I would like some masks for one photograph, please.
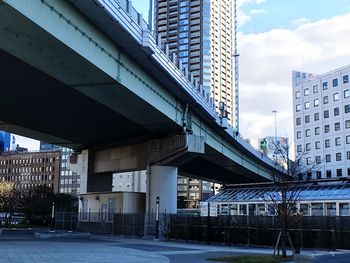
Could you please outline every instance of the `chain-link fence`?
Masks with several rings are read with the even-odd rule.
[[[228,245],[243,245],[248,246],[253,245],[274,246],[281,230],[281,223],[279,217],[266,216],[230,216],[202,217],[196,214],[191,214],[181,213],[179,214],[160,214],[159,221],[159,232],[160,238],[173,239],[189,241],[196,241],[206,243],[222,243]],[[156,217],[154,213],[149,214],[117,213],[112,214],[106,213],[56,213],[56,228],[64,230],[80,231],[138,237],[150,235],[156,236]],[[293,244],[297,248],[350,248],[350,216],[345,216],[341,217],[311,216],[303,217],[299,216],[289,217],[288,224],[288,232]]]

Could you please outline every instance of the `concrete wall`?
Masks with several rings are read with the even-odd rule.
[[[145,213],[145,193],[137,193],[127,192],[129,193],[121,192],[113,192],[105,193],[100,192],[96,193],[80,194],[79,211],[82,212],[99,213],[103,212],[108,213]],[[87,207],[83,207],[83,202],[87,202]]]

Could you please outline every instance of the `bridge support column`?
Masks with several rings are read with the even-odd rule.
[[[157,204],[156,200],[159,196],[159,213],[177,213],[177,167],[167,166],[148,166],[147,173],[147,179],[146,202],[146,211],[149,213],[155,213],[157,208]]]

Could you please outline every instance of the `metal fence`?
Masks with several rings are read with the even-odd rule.
[[[160,214],[159,231],[161,238],[203,242],[204,243],[222,243],[226,245],[243,245],[248,246],[253,245],[274,246],[281,229],[280,217],[264,216],[230,216],[202,217],[198,215],[182,213],[184,214]],[[156,227],[155,214],[89,213],[56,213],[56,228],[64,230],[80,231],[138,237],[156,234]],[[350,248],[350,216],[341,217],[311,216],[306,217],[296,216],[288,219],[288,232],[295,247],[300,248]]]

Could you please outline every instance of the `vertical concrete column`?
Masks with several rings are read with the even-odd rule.
[[[146,211],[150,213],[156,213],[156,201],[157,195],[159,198],[159,213],[177,213],[177,167],[167,166],[148,166],[147,173],[147,178],[146,201]]]

